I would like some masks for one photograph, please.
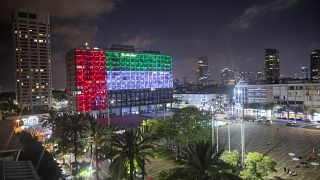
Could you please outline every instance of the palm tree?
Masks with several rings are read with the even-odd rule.
[[[53,132],[54,130],[54,129],[57,124],[56,120],[57,121],[59,115],[58,112],[53,111],[49,111],[49,117],[47,118],[40,119],[40,123],[41,122],[43,127],[50,128]]]
[[[218,153],[213,151],[217,148],[212,148],[211,142],[207,141],[199,141],[195,143],[187,146],[189,147],[185,149],[182,158],[182,167],[174,168],[176,169],[171,170],[167,179],[178,179],[182,180],[188,179],[192,180],[197,179],[197,180],[220,179],[241,179],[233,174],[227,173],[224,169],[229,167],[219,159],[221,154],[222,154],[223,150],[220,150]]]
[[[61,118],[59,125],[59,135],[61,136],[62,135],[66,137],[62,137],[59,139],[65,140],[71,142],[71,152],[73,153],[74,157],[74,163],[76,167],[75,170],[78,169],[78,163],[77,158],[79,153],[80,153],[83,146],[83,142],[81,140],[86,138],[86,133],[85,133],[88,127],[88,121],[86,116],[82,114],[74,114],[68,115],[70,114],[64,114]]]
[[[120,134],[120,133],[112,135],[112,145],[111,149],[107,152],[108,158],[112,159],[111,160],[110,170],[111,176],[118,179],[121,178],[128,178],[128,168],[129,170],[129,179],[132,180],[134,179],[135,165],[139,167],[142,172],[143,179],[145,175],[145,166],[144,168],[146,162],[150,162],[150,158],[153,158],[153,153],[152,153],[155,149],[155,139],[153,134],[149,132],[149,128],[145,127],[143,131],[141,128],[135,129],[129,128],[125,129],[124,133]]]
[[[91,116],[86,117],[89,121],[89,127],[87,128],[88,138],[90,146],[90,151],[91,151],[90,155],[93,160],[93,154],[95,154],[96,168],[96,179],[98,180],[99,178],[99,156],[103,155],[101,150],[103,149],[107,149],[109,148],[111,144],[110,143],[112,135],[116,130],[117,129],[113,126],[104,126],[97,124],[96,120]]]

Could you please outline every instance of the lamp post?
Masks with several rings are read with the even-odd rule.
[[[244,123],[244,92],[242,92],[239,88],[237,91],[238,95],[238,99],[241,105],[242,111],[242,118],[240,122],[241,141],[241,164],[243,168],[244,166],[244,162],[245,146],[245,140]]]
[[[212,128],[212,151],[214,151],[214,113],[213,106],[211,107],[212,109],[212,124],[211,122]]]
[[[107,113],[107,117],[108,125],[110,125],[110,103],[112,104],[114,101],[113,100],[109,101],[108,99],[108,106]]]
[[[229,123],[227,124],[228,134],[228,149],[230,152],[230,143],[231,145],[230,140],[230,130]]]
[[[20,122],[20,119],[18,119],[16,120],[17,124],[17,128],[19,128],[20,123],[19,125]]]

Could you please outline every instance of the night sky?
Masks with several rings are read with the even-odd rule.
[[[196,69],[196,58],[200,56],[209,56],[209,69],[215,80],[219,78],[221,69],[226,67],[233,68],[238,67],[242,70],[262,71],[264,62],[264,50],[271,47],[279,49],[281,74],[290,75],[301,72],[301,66],[309,66],[309,54],[312,49],[320,48],[320,0],[314,0],[240,0],[223,0],[219,1],[209,0],[153,0],[44,0],[2,0],[0,6],[0,84],[3,90],[14,90],[14,71],[12,54],[11,15],[13,7],[37,8],[46,10],[50,12],[53,71],[53,84],[54,88],[66,87],[64,54],[70,49],[78,46],[83,42],[88,42],[92,46],[103,48],[115,43],[127,44],[148,50],[159,50],[163,53],[173,55],[173,69],[174,77],[181,79],[185,75],[189,76],[191,80],[195,79]]]

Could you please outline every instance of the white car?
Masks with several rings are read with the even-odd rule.
[[[318,125],[317,124],[316,129],[320,129],[320,125]]]

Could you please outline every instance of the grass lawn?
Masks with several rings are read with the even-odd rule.
[[[154,179],[158,179],[158,176],[161,171],[165,171],[179,166],[174,160],[174,153],[171,151],[161,150],[159,150],[155,152],[155,158],[151,160],[151,162],[146,164],[146,170],[148,177],[153,177]]]

